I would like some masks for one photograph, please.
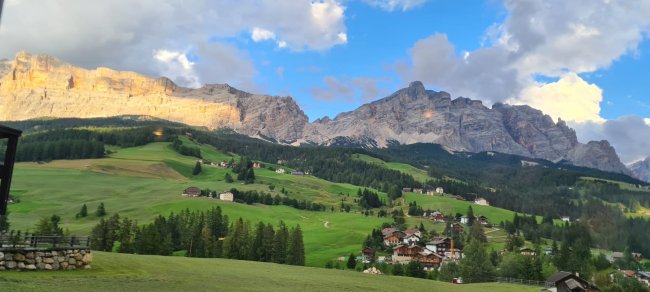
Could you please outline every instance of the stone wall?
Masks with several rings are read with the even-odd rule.
[[[90,249],[9,249],[0,249],[0,271],[7,270],[63,270],[90,269],[93,256]]]

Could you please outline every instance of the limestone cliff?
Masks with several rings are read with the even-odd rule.
[[[32,55],[21,51],[13,61],[0,63],[0,79],[0,120],[21,120],[39,117],[78,117],[82,118],[124,115],[147,115],[198,126],[205,126],[211,129],[230,128],[244,134],[254,136],[261,135],[271,137],[283,141],[292,142],[302,136],[303,129],[308,122],[307,118],[292,98],[250,94],[235,89],[227,85],[207,85],[198,89],[190,89],[177,86],[167,78],[151,78],[131,72],[120,72],[105,68],[89,70],[79,68],[45,55]]]
[[[358,145],[369,147],[385,147],[393,143],[411,144],[420,142],[441,144],[450,150],[471,152],[492,151],[558,161],[567,161],[576,165],[629,174],[629,170],[621,163],[613,148],[605,141],[582,144],[577,141],[576,134],[561,120],[557,123],[540,111],[529,107],[498,104],[489,109],[479,101],[460,97],[453,100],[449,93],[426,90],[421,82],[415,82],[385,98],[362,106],[353,111],[339,114],[334,120],[326,117],[309,124],[306,116],[291,97],[278,97],[247,93],[226,85],[207,85],[198,89],[190,89],[177,86],[167,78],[151,78],[131,72],[119,72],[104,67],[91,70],[81,69],[44,55],[32,55],[21,51],[12,61],[0,61],[0,120],[20,120],[42,117],[105,117],[123,115],[146,115],[197,126],[204,126],[211,129],[228,128],[249,136],[268,137],[285,144]]]
[[[305,139],[313,143],[339,145],[342,141],[359,145],[384,147],[395,141],[404,144],[420,142],[440,144],[451,150],[472,152],[491,151],[545,159],[557,162],[564,160],[576,165],[629,174],[629,170],[621,163],[614,149],[605,141],[582,144],[578,142],[575,131],[571,129],[561,120],[557,123],[540,111],[527,106],[515,106],[496,104],[491,109],[484,106],[480,101],[463,98],[452,99],[448,93],[426,90],[421,82],[412,82],[408,88],[404,88],[385,98],[362,106],[354,111],[340,114],[335,119],[321,119],[308,126],[305,132]]]

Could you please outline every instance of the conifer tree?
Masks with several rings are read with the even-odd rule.
[[[287,254],[288,254],[287,264],[294,265],[298,265],[303,266],[305,263],[304,245],[303,241],[303,237],[300,225],[298,225],[292,229],[288,246]]]
[[[276,233],[275,233],[273,250],[274,252],[273,258],[273,262],[282,264],[286,263],[287,257],[287,249],[288,245],[287,243],[289,235],[288,230],[284,222],[280,221],[279,227]]]
[[[192,172],[193,175],[197,175],[201,173],[202,172],[202,168],[201,163],[197,161],[194,168]]]
[[[87,205],[85,204],[83,204],[78,214],[77,213],[77,217],[87,217],[88,213],[87,215]]]
[[[351,253],[348,258],[347,264],[346,265],[348,269],[354,269],[356,267],[356,263],[357,264],[355,255],[352,253]]]
[[[98,217],[102,217],[106,215],[106,212],[105,207],[103,202],[101,202],[98,206],[96,212],[96,216]]]
[[[234,181],[231,175],[229,174],[231,173],[226,173],[224,177],[224,179],[226,183],[230,183],[234,182]]]

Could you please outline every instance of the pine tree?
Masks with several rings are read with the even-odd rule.
[[[475,220],[474,214],[472,206],[468,206],[467,215],[466,215],[468,218],[468,225],[470,226],[474,224]]]
[[[464,282],[469,283],[483,282],[492,281],[495,273],[494,268],[490,260],[483,243],[477,240],[470,240],[470,242],[465,246],[463,256],[460,262],[459,267],[460,276],[461,276]]]
[[[300,225],[298,225],[291,231],[290,240],[288,244],[288,249],[287,253],[288,255],[287,264],[294,265],[298,265],[303,266],[305,263],[304,245],[303,241],[303,237]]]
[[[98,217],[102,217],[106,215],[106,212],[105,207],[103,202],[101,202],[97,208],[96,212],[96,216]]]
[[[245,181],[247,184],[251,184],[254,183],[255,179],[255,176],[253,168],[249,168],[247,172],[245,177],[246,177]]]
[[[224,179],[226,183],[230,183],[234,182],[234,181],[231,175],[229,174],[231,173],[226,173],[224,177]]]
[[[85,204],[83,204],[78,214],[77,213],[77,217],[87,217],[88,213],[87,215],[87,205]]]
[[[202,171],[202,167],[200,162],[198,161],[197,161],[194,168],[192,172],[193,175],[197,175],[201,173]]]
[[[287,257],[287,250],[288,230],[284,222],[280,220],[280,224],[278,230],[275,235],[274,239],[274,243],[273,250],[274,251],[273,258],[273,262],[282,264],[286,263]]]
[[[347,264],[346,265],[348,269],[354,269],[356,267],[356,263],[357,264],[355,255],[352,253],[351,253],[348,258]]]

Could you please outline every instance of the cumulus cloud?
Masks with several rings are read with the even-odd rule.
[[[255,26],[252,30],[251,35],[251,39],[255,42],[259,42],[267,40],[272,40],[276,38],[275,34],[271,31],[264,29],[256,27]]]
[[[519,98],[508,100],[507,102],[513,104],[526,104],[541,110],[555,119],[561,118],[567,120],[578,122],[603,122],[604,120],[600,115],[600,102],[603,100],[602,91],[597,85],[588,83],[576,74],[571,72],[563,75],[558,81],[549,83],[534,85],[528,87],[522,90]]]
[[[386,80],[368,77],[345,78],[341,79],[331,76],[326,76],[323,80],[324,86],[312,88],[311,93],[317,100],[326,101],[335,101],[339,100],[349,102],[355,101],[357,97],[363,102],[367,102],[375,99],[385,92],[384,88],[380,88],[379,83]]]
[[[438,33],[417,41],[409,51],[410,60],[398,64],[397,71],[405,81],[418,80],[458,95],[481,99],[487,102],[503,102],[531,105],[556,118],[562,118],[575,127],[582,141],[608,139],[626,163],[649,155],[650,127],[648,121],[638,117],[628,117],[607,121],[600,116],[600,104],[603,100],[603,91],[595,84],[586,83],[579,74],[592,72],[609,66],[623,55],[635,53],[640,43],[650,35],[650,1],[639,0],[619,1],[563,0],[533,1],[503,0],[508,14],[504,22],[495,24],[486,31],[483,46],[473,51],[458,50],[448,39],[446,35]],[[548,82],[549,77],[558,81]]]
[[[318,100],[327,101],[334,101],[340,99],[347,101],[352,101],[354,97],[354,90],[349,86],[340,81],[336,78],[332,76],[326,76],[323,81],[326,85],[323,87],[316,87],[312,88],[311,92],[314,97]]]
[[[243,0],[234,5],[230,0],[190,0],[186,1],[160,0],[131,1],[127,0],[101,1],[67,0],[64,4],[54,1],[28,1],[16,0],[7,2],[3,12],[2,25],[0,29],[0,56],[10,58],[21,50],[52,55],[74,64],[89,68],[105,66],[123,70],[132,70],[151,75],[159,75],[165,72],[180,73],[185,70],[178,57],[162,61],[156,58],[154,51],[183,52],[196,58],[194,68],[200,83],[226,82],[220,78],[234,70],[236,76],[246,78],[240,83],[250,83],[254,76],[244,75],[257,72],[248,67],[252,62],[249,57],[227,41],[243,34],[254,33],[257,40],[261,41],[273,37],[281,47],[297,51],[310,50],[322,51],[347,42],[346,28],[344,22],[345,7],[336,0],[303,1],[289,0]],[[230,68],[225,65],[240,65],[244,67]],[[227,51],[234,52],[233,56],[223,55]],[[204,43],[219,43],[215,47]],[[207,76],[204,72],[216,73]],[[177,79],[187,79],[187,75]]]
[[[570,123],[570,125],[576,129],[579,140],[585,142],[592,140],[600,140],[604,139],[608,140],[617,151],[622,161],[627,164],[635,162],[650,156],[650,124],[642,118],[635,116],[625,116],[620,118],[606,121],[602,123],[587,122],[583,123]]]
[[[490,28],[486,33],[487,46],[460,55],[444,34],[435,34],[419,41],[409,50],[410,60],[398,68],[400,73],[405,80],[421,80],[426,83],[449,91],[457,95],[462,95],[494,102],[507,100],[545,105],[556,115],[566,119],[572,118],[583,119],[590,117],[596,122],[601,118],[596,115],[574,115],[573,111],[582,109],[566,106],[562,109],[548,107],[551,101],[557,101],[562,92],[576,93],[586,86],[575,74],[590,72],[606,67],[623,55],[634,52],[650,29],[650,2],[641,0],[621,1],[592,1],[588,0],[564,1],[559,0],[543,1],[528,1],[504,0],[505,7],[509,13],[505,21]],[[589,94],[583,94],[584,101],[576,101],[577,97],[571,97],[570,105],[589,104],[594,113],[593,102],[601,96],[593,86]],[[551,85],[536,81],[538,76],[567,78],[567,72],[573,77]]]
[[[393,11],[398,9],[404,11],[412,9],[422,5],[429,0],[364,0],[364,2],[372,6],[380,8],[387,11]]]

